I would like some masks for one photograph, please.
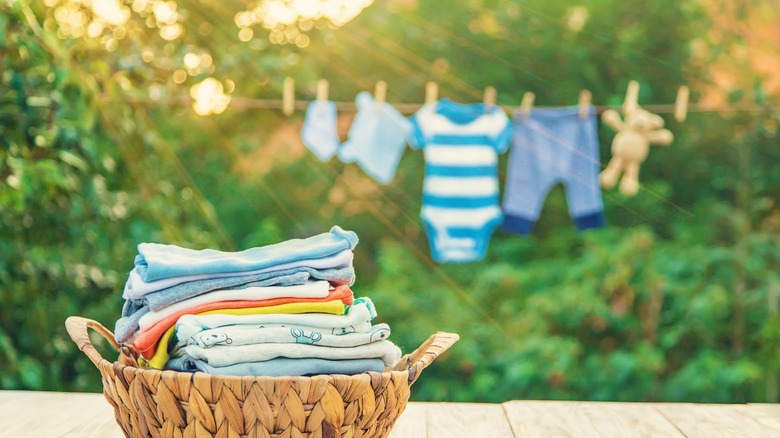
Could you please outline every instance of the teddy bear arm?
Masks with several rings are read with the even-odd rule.
[[[669,146],[672,142],[674,138],[672,132],[666,129],[659,129],[657,130],[651,131],[645,134],[648,142],[654,145],[665,146]]]
[[[601,119],[603,123],[610,127],[614,130],[619,132],[625,129],[626,127],[617,111],[610,109],[608,109],[603,112]]]

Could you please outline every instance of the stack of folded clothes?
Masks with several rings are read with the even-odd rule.
[[[130,273],[123,295],[126,301],[115,329],[116,341],[131,344],[141,356],[139,363],[149,368],[204,372],[213,374],[285,376],[320,374],[353,374],[369,371],[381,371],[400,360],[400,349],[387,340],[391,329],[385,324],[371,325],[377,313],[369,298],[355,298],[350,287],[354,282],[353,250],[358,241],[355,233],[334,226],[329,233],[236,252],[188,249],[170,245],[143,243],[139,245],[134,268]]]

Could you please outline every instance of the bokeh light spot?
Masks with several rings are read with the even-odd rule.
[[[143,61],[149,63],[153,61],[155,57],[153,51],[149,49],[144,49],[141,56]]]
[[[194,53],[188,53],[184,56],[183,60],[184,66],[188,69],[193,69],[197,68],[200,64],[200,57]]]
[[[224,93],[223,84],[218,80],[210,77],[199,83],[194,85],[190,89],[190,94],[193,99],[193,110],[199,115],[221,114],[226,109],[230,102],[231,98],[229,95]]]
[[[254,35],[254,33],[252,29],[248,27],[243,27],[239,32],[238,37],[240,41],[245,42],[246,42],[252,39]]]
[[[187,73],[183,70],[181,69],[177,69],[173,74],[173,78],[174,83],[179,84],[181,84],[186,81],[187,77]]]
[[[331,27],[335,29],[344,25],[357,16],[365,8],[371,4],[374,0],[264,0],[257,3],[255,7],[235,15],[234,19],[235,23],[239,28],[244,29],[256,24],[260,24],[270,31],[269,40],[275,44],[281,44],[292,43],[304,48],[310,41],[310,37],[300,37],[303,33],[315,28]]]

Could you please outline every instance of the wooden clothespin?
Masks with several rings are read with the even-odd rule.
[[[588,90],[584,89],[580,91],[579,96],[578,102],[579,114],[580,118],[584,119],[588,117],[590,110],[590,106],[592,99],[592,93]]]
[[[289,116],[293,114],[295,107],[294,83],[294,79],[290,77],[286,77],[283,83],[282,106],[282,110],[284,115]]]
[[[374,98],[379,108],[386,101],[387,89],[387,82],[379,80],[375,85]]]
[[[328,100],[329,86],[329,82],[325,79],[321,79],[317,82],[316,97],[316,101],[323,102]]]
[[[427,105],[431,105],[435,103],[438,99],[438,85],[432,81],[428,81],[425,86],[425,98],[424,103]]]
[[[485,88],[483,96],[483,101],[484,105],[489,107],[496,105],[496,95],[497,93],[495,87],[489,86]]]
[[[522,96],[520,111],[521,109],[521,117],[525,118],[529,117],[535,98],[535,94],[531,92],[527,92]]]
[[[679,122],[683,122],[686,120],[688,108],[690,91],[688,87],[682,84],[678,89],[675,102],[674,115],[675,120]]]
[[[622,110],[624,114],[629,114],[634,112],[638,107],[639,84],[636,80],[631,80],[628,84],[626,95],[623,105]]]

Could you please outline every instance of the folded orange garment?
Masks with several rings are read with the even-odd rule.
[[[199,314],[205,312],[222,309],[260,308],[276,306],[293,303],[327,303],[339,300],[345,305],[352,305],[354,298],[353,291],[346,285],[339,285],[325,297],[315,298],[287,297],[264,300],[241,300],[216,302],[194,306],[171,315],[146,330],[142,331],[133,342],[133,348],[147,358],[153,357],[159,341],[162,336],[181,316],[189,314]],[[297,313],[295,312],[278,312],[282,313]],[[311,313],[310,310],[304,313]]]

